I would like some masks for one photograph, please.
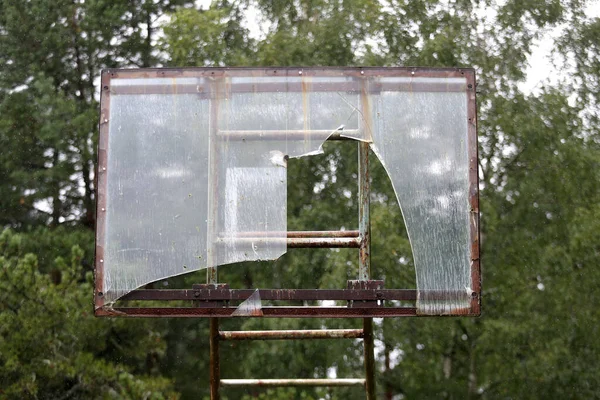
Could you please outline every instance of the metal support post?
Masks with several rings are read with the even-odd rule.
[[[366,388],[367,400],[375,400],[375,370],[374,347],[373,322],[373,318],[364,318],[363,322],[364,348],[365,366]]]
[[[209,345],[210,365],[209,379],[210,383],[210,400],[220,400],[219,388],[220,382],[219,341],[219,323],[217,318],[210,318],[209,323],[209,329],[210,341]],[[215,91],[213,99],[210,103],[210,126],[209,145],[212,151],[209,162],[213,171],[217,171],[217,161],[214,156],[217,154],[218,140],[217,136],[218,128],[218,111],[220,99],[220,86],[217,81],[213,90]],[[208,199],[209,210],[212,210],[213,215],[208,226],[208,238],[213,237],[217,227],[216,221],[218,214],[216,210],[216,206],[218,195],[218,183],[217,176],[212,176],[210,180]],[[214,252],[216,244],[211,241],[208,250],[207,284],[212,284],[216,286],[218,282],[216,260]]]
[[[370,193],[369,170],[369,143],[363,142],[359,142],[358,147],[358,166],[359,170],[358,177],[359,182],[358,191],[359,221],[359,237],[360,241],[359,254],[359,280],[370,280]]]
[[[360,241],[359,254],[359,280],[366,281],[370,279],[370,195],[369,168],[369,143],[363,142],[359,142],[358,147],[358,157],[359,171],[358,175],[359,185],[358,191],[359,201],[359,237]],[[375,370],[373,325],[372,317],[363,319],[365,371],[366,384],[365,382],[367,400],[375,400],[375,378],[374,376]]]
[[[212,96],[210,103],[209,134],[209,141],[208,145],[210,149],[208,162],[211,170],[214,173],[209,174],[208,191],[208,211],[213,215],[209,215],[209,222],[207,225],[207,236],[210,240],[207,250],[207,284],[216,284],[218,280],[217,274],[218,270],[216,266],[217,264],[215,253],[217,243],[213,241],[216,236],[218,225],[217,220],[219,216],[217,209],[218,204],[219,182],[219,167],[219,161],[216,157],[218,153],[220,139],[217,134],[218,132],[219,110],[220,101],[224,96],[222,92],[222,85],[218,80],[211,86]]]
[[[210,355],[210,400],[219,400],[220,398],[219,390],[220,382],[220,373],[219,350],[219,329],[218,318],[210,318],[210,350],[209,348]]]

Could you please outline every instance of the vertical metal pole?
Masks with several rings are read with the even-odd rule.
[[[359,142],[358,146],[359,182],[358,197],[359,195],[359,236],[361,244],[359,250],[359,280],[365,281],[370,280],[370,195],[369,168],[369,143],[363,142]],[[375,400],[375,369],[374,348],[373,325],[372,318],[364,318],[363,323],[366,390],[367,400]]]
[[[220,380],[219,348],[219,327],[218,318],[210,318],[210,389],[210,400],[219,400],[220,398],[219,392]]]
[[[207,227],[207,238],[208,242],[207,251],[207,284],[214,284],[218,283],[215,250],[216,242],[215,244],[218,214],[217,208],[218,194],[218,181],[219,175],[217,154],[219,149],[218,138],[218,130],[219,104],[221,97],[221,86],[218,80],[213,82],[211,86],[212,96],[210,103],[209,130],[209,158],[208,163],[209,167],[208,194],[208,209],[209,217]]]
[[[359,280],[370,280],[370,214],[369,210],[370,204],[369,160],[369,143],[365,142],[359,142],[358,147],[358,159],[359,171],[358,175],[359,183],[358,191],[359,203],[359,236],[360,240],[359,257]]]
[[[218,81],[211,85],[214,92],[213,99],[210,103],[209,152],[209,165],[211,169],[209,176],[209,182],[208,205],[209,212],[207,261],[208,265],[207,272],[207,284],[217,284],[218,280],[216,262],[214,251],[215,241],[214,243],[218,214],[216,207],[218,192],[217,150],[218,150],[217,138],[218,122],[218,109],[220,98],[220,86]],[[219,323],[218,318],[210,318],[209,325],[209,333],[210,337],[209,344],[210,372],[209,371],[210,391],[210,400],[220,400],[219,388],[220,382],[219,341]]]
[[[365,371],[367,400],[375,400],[375,370],[374,347],[373,324],[373,318],[364,318],[363,322],[364,342]]]

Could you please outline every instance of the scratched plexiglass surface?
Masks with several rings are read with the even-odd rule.
[[[215,85],[218,118],[215,128],[215,139],[217,154],[213,165],[217,202],[219,207],[213,220],[218,239],[209,251],[209,260],[214,255],[215,266],[243,261],[275,259],[286,252],[287,222],[287,158],[319,154],[326,138],[339,129],[358,129],[358,117],[355,111],[358,97],[354,94],[309,92],[312,82],[295,78],[242,77],[229,79]],[[276,91],[256,90],[257,85],[263,88],[272,83],[295,85],[297,89],[304,83],[306,90]]]
[[[468,308],[470,304],[471,287],[470,270],[470,248],[471,242],[469,224],[470,211],[469,200],[467,125],[467,98],[465,92],[424,91],[418,92],[384,92],[371,99],[373,119],[373,149],[389,174],[401,207],[413,251],[418,294],[417,309],[420,314],[446,314]],[[440,84],[453,79],[439,79]],[[436,80],[428,79],[432,84]]]
[[[176,95],[151,94],[139,95],[111,95],[107,174],[108,178],[104,262],[104,300],[110,302],[136,288],[153,281],[205,267],[207,243],[206,220],[208,212],[206,189],[208,182],[208,153],[209,103],[192,94]]]
[[[470,296],[470,258],[467,133],[467,102],[463,79],[407,78],[371,78],[362,81],[351,77],[323,78],[290,77],[234,77],[214,80],[195,78],[113,79],[113,86],[136,86],[135,94],[111,94],[109,131],[108,190],[106,217],[104,278],[105,300],[109,302],[144,284],[194,270],[242,261],[276,259],[286,251],[287,158],[319,154],[324,141],[333,133],[360,140],[373,141],[372,147],[388,171],[404,215],[414,255],[418,294],[417,308],[421,314],[444,314],[468,307]],[[179,94],[178,84],[187,86]],[[332,89],[332,83],[343,90]]]
[[[296,90],[267,92],[231,91],[231,85],[282,82],[281,78],[233,78],[222,82],[193,78],[152,78],[148,79],[114,79],[112,83],[115,88],[131,86],[136,94],[124,94],[123,89],[112,92],[110,107],[108,174],[104,269],[104,300],[109,303],[132,290],[154,281],[204,268],[237,262],[276,259],[286,252],[287,214],[287,158],[318,154],[330,133],[345,130],[358,135],[358,93],[316,92]],[[304,84],[309,91],[313,83],[294,78],[285,78],[291,84]],[[202,93],[190,93],[190,87],[209,88]],[[314,78],[317,85],[327,80]]]

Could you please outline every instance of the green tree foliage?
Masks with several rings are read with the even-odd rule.
[[[157,65],[159,53],[154,47],[158,28],[158,18],[178,6],[190,2],[186,0],[114,2],[98,0],[88,2],[35,0],[30,2],[8,0],[1,2],[0,25],[0,110],[2,117],[0,124],[0,140],[4,150],[0,159],[3,194],[0,204],[9,213],[3,213],[0,224],[17,227],[29,224],[50,222],[54,225],[73,221],[92,227],[94,223],[94,163],[96,159],[97,123],[97,79],[102,68],[121,66],[147,67]]]
[[[207,10],[182,9],[173,15],[169,24],[164,27],[164,33],[167,40],[162,40],[162,47],[164,51],[169,53],[171,65],[192,65],[215,66],[244,65],[249,64],[253,41],[249,38],[247,29],[242,26],[241,21],[243,16],[241,10],[226,6],[218,8],[211,8]],[[172,43],[177,43],[177,46],[172,46]]]
[[[178,397],[167,379],[158,375],[153,359],[164,353],[166,345],[161,333],[148,324],[122,320],[100,320],[93,318],[89,295],[93,287],[92,274],[82,270],[83,250],[77,245],[73,245],[68,258],[58,257],[54,260],[55,274],[40,273],[38,259],[34,254],[24,252],[36,238],[6,230],[0,236],[0,358],[2,366],[0,370],[0,398],[41,398],[140,399],[174,399]]]
[[[87,312],[91,311],[90,264],[94,202],[93,164],[96,157],[97,77],[101,68],[118,66],[365,65],[473,66],[477,71],[482,225],[483,315],[480,319],[389,319],[376,321],[378,380],[378,398],[536,398],[594,398],[600,396],[598,301],[593,294],[600,277],[595,267],[600,261],[600,180],[598,19],[586,18],[587,2],[576,0],[441,1],[301,0],[217,0],[204,9],[185,1],[21,1],[0,0],[0,224],[20,232],[7,231],[0,237],[1,289],[0,381],[6,397],[66,398],[172,396],[175,390],[184,398],[208,397],[208,328],[206,321],[173,319],[165,321],[94,320]],[[326,143],[323,155],[288,161],[288,225],[290,230],[356,228],[356,144]],[[226,378],[325,377],[334,370],[339,377],[362,377],[361,341],[337,341],[227,343],[222,346],[222,375]],[[356,251],[342,250],[291,251],[276,262],[243,264],[220,268],[219,280],[235,287],[342,287],[357,274]],[[389,179],[377,161],[372,170],[372,277],[386,280],[387,287],[414,287],[414,271],[409,243]],[[565,33],[555,41],[554,59],[565,64],[564,79],[528,94],[519,90],[534,43],[557,26]],[[264,391],[226,390],[225,398],[312,399],[362,399],[363,392],[353,389],[289,389]],[[358,327],[359,320],[223,320],[222,329],[286,329]],[[168,280],[185,287],[205,280],[203,273]],[[247,19],[250,15],[265,23],[263,31],[255,32]]]
[[[98,102],[97,81],[101,68],[121,66],[155,66],[160,53],[155,47],[158,30],[158,18],[189,1],[40,1],[25,2],[8,0],[0,3],[0,225],[21,230],[19,235],[3,234],[2,250],[1,306],[2,328],[0,359],[0,398],[175,398],[167,380],[158,374],[157,364],[165,349],[161,326],[131,321],[96,321],[92,315],[90,276],[95,206],[94,165],[96,159]],[[78,251],[72,254],[73,245],[85,250],[85,257]],[[72,270],[76,266],[87,273]],[[6,242],[20,244],[6,247]]]

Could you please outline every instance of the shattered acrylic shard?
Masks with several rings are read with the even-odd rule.
[[[245,317],[255,316],[263,316],[261,299],[259,290],[257,288],[252,295],[238,306],[235,311],[230,315],[234,316]]]

